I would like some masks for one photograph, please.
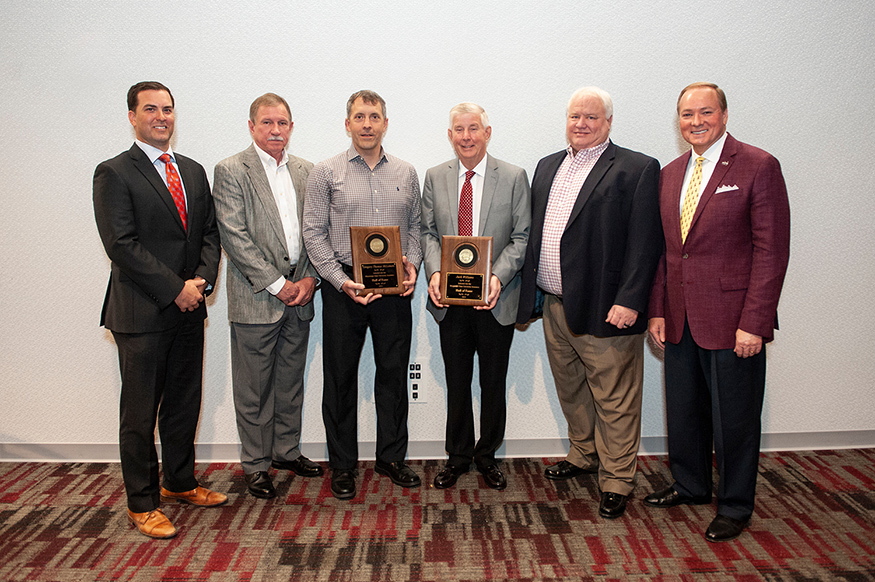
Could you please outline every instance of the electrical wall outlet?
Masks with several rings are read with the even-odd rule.
[[[408,367],[408,391],[410,403],[422,403],[426,402],[424,384],[423,368],[420,362],[411,362]]]

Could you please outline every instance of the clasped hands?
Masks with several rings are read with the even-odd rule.
[[[184,282],[184,286],[174,301],[182,312],[187,312],[194,311],[204,299],[204,292],[208,282],[200,276],[197,276]]]

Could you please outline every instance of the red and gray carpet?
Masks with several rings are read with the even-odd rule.
[[[201,483],[230,495],[229,505],[209,510],[165,503],[164,510],[180,531],[173,540],[149,540],[127,523],[119,464],[74,464],[0,463],[0,581],[95,581],[126,580],[191,582],[297,580],[355,581],[620,580],[875,580],[875,449],[764,454],[761,460],[757,509],[749,529],[736,541],[711,545],[702,536],[717,506],[683,506],[661,511],[642,504],[642,496],[669,483],[666,457],[641,457],[636,493],[623,517],[609,522],[597,516],[598,491],[593,474],[558,483],[543,479],[544,459],[514,459],[503,462],[509,484],[504,492],[489,490],[475,471],[463,476],[452,490],[437,490],[429,485],[442,464],[437,461],[412,462],[425,483],[420,489],[404,490],[373,472],[373,462],[361,464],[357,498],[344,502],[331,497],[328,478],[306,479],[272,471],[279,496],[269,502],[248,496],[239,464],[198,465]]]

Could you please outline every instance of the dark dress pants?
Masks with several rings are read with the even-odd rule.
[[[496,321],[491,311],[474,309],[470,307],[450,306],[439,326],[441,347],[447,384],[447,404],[446,449],[449,455],[449,462],[458,466],[469,466],[472,460],[479,466],[487,466],[495,462],[495,453],[503,441],[506,423],[506,378],[514,329],[513,325],[503,326]],[[480,422],[480,436],[475,445],[475,434],[472,399],[472,383],[475,352],[478,356],[481,393]]]
[[[715,453],[719,478],[718,495],[718,513],[742,521],[749,519],[753,511],[760,448],[761,417],[764,395],[766,360],[765,345],[758,355],[748,358],[737,357],[732,349],[708,350],[699,347],[692,337],[687,324],[679,344],[665,343],[665,362],[666,404],[670,469],[676,482],[673,486],[682,496],[710,497],[712,493],[712,446]]]
[[[176,492],[190,491],[198,486],[194,473],[195,452],[194,443],[201,402],[203,359],[204,323],[182,318],[181,323],[171,329],[159,332],[135,334],[112,332],[118,348],[122,383],[120,399],[120,423],[119,436],[121,467],[130,510],[139,513],[151,511],[159,506],[159,465],[155,442],[156,422],[161,440],[164,488]]]
[[[376,407],[377,427],[376,458],[388,463],[403,461],[406,455],[408,440],[407,419],[408,415],[407,370],[411,343],[412,321],[410,296],[386,295],[367,305],[357,304],[344,293],[327,284],[322,286],[323,310],[323,421],[325,426],[329,455],[329,464],[332,469],[354,469],[358,458],[357,412],[358,394],[358,372],[361,353],[365,341],[367,329],[371,329],[375,366],[374,398]]]

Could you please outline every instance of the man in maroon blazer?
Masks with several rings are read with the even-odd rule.
[[[663,168],[660,181],[660,207],[666,247],[657,271],[650,300],[648,329],[651,339],[665,350],[665,379],[669,456],[674,485],[645,497],[646,505],[665,508],[683,504],[709,504],[712,492],[712,445],[716,455],[719,478],[717,515],[706,530],[706,540],[716,542],[735,539],[747,524],[753,511],[758,462],[766,362],[765,343],[772,340],[777,324],[776,310],[789,257],[790,225],[788,196],[778,160],[765,151],[740,142],[725,132],[728,114],[724,92],[712,83],[695,83],[682,90],[677,106],[681,133],[693,149]]]

